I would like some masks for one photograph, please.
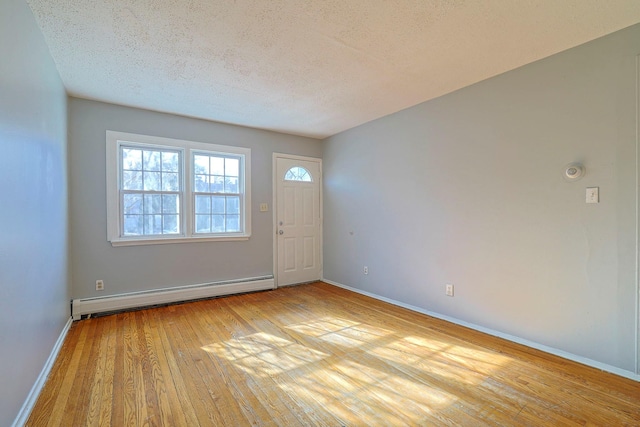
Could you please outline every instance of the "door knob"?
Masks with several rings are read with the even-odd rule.
[[[283,230],[279,230],[279,233],[277,234],[283,235],[284,233],[284,231]]]

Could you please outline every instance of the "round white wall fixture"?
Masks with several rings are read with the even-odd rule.
[[[585,172],[584,166],[579,163],[575,162],[567,165],[565,167],[563,175],[564,179],[568,181],[576,181],[583,177]]]

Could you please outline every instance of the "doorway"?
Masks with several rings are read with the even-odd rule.
[[[320,280],[321,275],[321,249],[322,205],[321,192],[322,184],[321,159],[281,154],[274,154],[274,225],[275,235],[274,268],[276,279],[276,286],[283,286]]]

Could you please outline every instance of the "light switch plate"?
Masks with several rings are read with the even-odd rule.
[[[268,204],[266,203],[261,203],[259,209],[260,207],[260,212],[267,212],[268,210]]]
[[[586,203],[590,204],[591,203],[599,203],[599,187],[589,187],[591,188],[586,188]]]

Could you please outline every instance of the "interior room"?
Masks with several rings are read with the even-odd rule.
[[[193,371],[194,377],[221,375],[214,383],[239,378],[244,385],[219,389],[228,411],[203,419],[209,405],[191,408],[176,425],[235,425],[250,425],[422,425],[426,424],[500,425],[640,423],[640,316],[638,202],[640,111],[640,3],[634,0],[444,2],[440,1],[279,1],[101,2],[94,4],[65,0],[1,0],[0,5],[0,181],[3,185],[0,249],[0,425],[24,426],[34,408],[52,407],[45,384],[90,364],[87,355],[114,350],[121,338],[105,341],[107,328],[153,335],[176,356],[191,344],[166,322],[186,321],[196,346],[191,359],[213,363],[210,371]],[[396,377],[366,371],[372,383],[421,396],[436,366],[466,360],[438,378],[450,378],[426,401],[404,401],[404,416],[383,406],[400,397],[381,387],[377,395],[353,374],[368,356],[386,362]],[[293,370],[275,387],[288,398],[254,394],[264,411],[263,417],[240,399],[251,372],[257,388],[286,366]],[[343,341],[340,352],[319,342],[318,329],[334,335],[339,327],[358,335],[370,353],[355,362]],[[249,346],[277,349],[275,363],[240,361],[235,350]],[[478,394],[498,377],[520,394],[522,400],[482,397]],[[90,412],[91,392],[84,405],[58,406],[44,417],[66,426],[69,407]],[[351,391],[349,395],[313,392],[324,377]],[[445,385],[468,381],[475,406]],[[559,400],[532,386],[558,379]],[[83,386],[60,393],[68,380],[61,380],[55,395],[83,397]],[[508,360],[521,374],[485,368]],[[405,356],[421,374],[393,364]],[[303,366],[285,357],[290,351],[310,363]],[[132,410],[139,425],[153,404],[141,412]],[[532,394],[547,402],[533,410]],[[119,412],[103,408],[117,426]],[[226,377],[223,361],[237,374]],[[158,170],[146,158],[159,157]],[[376,348],[363,336],[378,337]],[[162,200],[157,212],[150,200]]]

